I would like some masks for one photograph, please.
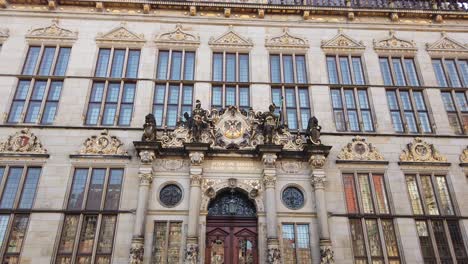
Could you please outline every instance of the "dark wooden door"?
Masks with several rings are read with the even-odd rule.
[[[257,239],[258,235],[257,230],[257,218],[221,217],[208,217],[207,222],[206,247],[205,256],[205,264],[258,264]]]

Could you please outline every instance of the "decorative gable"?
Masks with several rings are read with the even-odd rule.
[[[78,33],[70,30],[59,27],[59,23],[57,19],[53,19],[51,26],[40,28],[30,30],[27,34],[26,37],[27,40],[45,40],[66,41],[73,41],[77,39]]]
[[[13,155],[13,156],[20,155],[36,155],[48,157],[47,150],[43,146],[38,137],[31,133],[29,129],[25,128],[8,137],[8,139],[4,142],[0,142],[0,155],[4,156],[8,156]]]
[[[71,157],[100,157],[105,158],[109,157],[124,158],[130,158],[126,150],[124,149],[123,144],[116,136],[110,136],[107,130],[103,130],[99,135],[95,135],[90,137],[86,139],[81,148],[77,154],[71,155]]]
[[[389,33],[389,37],[381,40],[374,40],[374,48],[376,51],[399,52],[416,52],[417,48],[415,42],[406,40],[396,37],[394,31],[390,29]]]
[[[9,30],[7,29],[0,29],[0,43],[4,42],[9,36]]]
[[[340,51],[342,50],[351,51],[355,50],[362,51],[366,48],[365,47],[362,41],[357,41],[353,39],[344,33],[343,33],[341,29],[339,29],[338,33],[336,36],[329,40],[322,40],[322,44],[321,45],[322,49],[327,50],[336,50]]]
[[[441,33],[441,39],[431,44],[429,43],[426,44],[426,50],[429,52],[441,52],[448,53],[455,52],[460,53],[460,52],[464,53],[468,53],[468,47],[467,47],[459,42],[449,37],[444,33]]]
[[[242,37],[241,35],[234,31],[232,26],[231,24],[228,31],[217,38],[211,37],[209,43],[210,46],[223,47],[250,48],[253,46],[253,42],[248,38]]]
[[[155,42],[159,44],[182,45],[192,45],[197,46],[201,43],[200,42],[199,36],[188,33],[184,31],[183,32],[182,26],[181,24],[177,24],[175,30],[165,33],[163,33],[156,37]]]
[[[441,155],[436,149],[433,144],[426,143],[420,138],[415,138],[413,142],[409,143],[400,155],[400,162],[432,162],[439,163],[443,162],[443,163],[447,162],[447,158]]]
[[[304,38],[297,36],[292,35],[289,31],[288,28],[284,28],[282,34],[280,35],[269,38],[266,39],[265,45],[267,48],[280,49],[307,49],[309,46],[308,41]]]
[[[380,152],[370,143],[366,142],[366,139],[359,136],[357,136],[352,139],[352,141],[342,148],[340,152],[337,157],[337,160],[346,161],[384,161],[384,159]]]
[[[107,33],[99,33],[97,37],[96,36],[96,41],[99,43],[131,43],[142,44],[145,42],[144,35],[142,34],[137,34],[132,32],[126,28],[126,24],[122,22],[121,26],[118,27],[114,29]]]

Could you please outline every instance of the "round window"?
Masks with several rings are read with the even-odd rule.
[[[167,207],[172,207],[176,205],[181,201],[182,197],[182,191],[179,186],[178,186],[174,184],[171,184],[167,185],[161,189],[159,197],[162,204]]]
[[[288,187],[286,188],[285,188],[282,195],[282,199],[285,206],[291,209],[297,209],[301,208],[304,204],[304,196],[302,192],[298,188],[294,187]]]

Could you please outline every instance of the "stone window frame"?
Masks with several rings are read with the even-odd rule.
[[[448,222],[456,222],[463,246],[465,257],[464,255],[463,260],[468,260],[467,241],[460,222],[462,220],[457,202],[455,199],[455,194],[451,180],[450,173],[446,170],[429,169],[418,170],[412,169],[404,169],[405,185],[406,191],[411,204],[411,194],[408,188],[407,179],[409,177],[414,176],[416,180],[417,193],[419,198],[418,200],[423,211],[422,215],[414,212],[413,205],[411,205],[412,217],[414,220],[421,252],[423,252],[422,243],[418,233],[418,223],[424,223],[431,244],[432,256],[427,256],[427,258],[436,258],[436,262],[440,260],[440,255],[437,241],[434,234],[434,222],[438,222],[442,221],[444,235],[446,245],[449,247],[450,260],[458,260],[453,245],[453,239],[448,226]],[[421,175],[430,177],[431,188],[437,206],[438,214],[430,214],[428,211],[426,199],[423,188],[422,189]],[[436,177],[444,177],[446,186],[453,212],[453,214],[444,214],[442,213],[440,193],[437,187]],[[426,256],[422,256],[424,260]]]
[[[73,43],[68,42],[30,41],[23,59],[23,63],[21,67],[20,74],[17,75],[17,82],[15,86],[16,88],[11,100],[8,115],[5,115],[5,123],[16,124],[53,125],[59,109],[61,96],[63,92],[65,79],[68,78],[69,66]],[[40,104],[40,110],[38,114],[36,122],[26,122],[27,114],[30,105],[32,101],[38,101],[32,98],[33,92],[37,81],[46,81],[46,86],[43,97]],[[55,50],[51,66],[49,71],[53,74],[43,75],[38,74],[43,59],[44,51],[47,48],[55,48]],[[67,64],[63,75],[56,75],[55,73],[60,51],[63,49],[69,49]],[[29,54],[34,47],[40,48],[39,53],[33,70],[33,74],[24,74],[24,71]],[[56,109],[52,123],[43,123],[45,107],[47,103],[56,103]],[[18,121],[10,121],[13,108],[15,101],[22,101],[23,103],[21,114]],[[51,87],[53,82],[61,82],[60,94],[58,99],[49,100],[49,98]],[[19,85],[23,81],[29,81],[27,96],[23,99],[16,99]]]
[[[214,48],[211,54],[212,61],[211,66],[211,104],[212,108],[224,108],[230,106],[226,104],[226,94],[227,86],[235,87],[236,90],[235,95],[235,106],[236,106],[247,111],[251,107],[252,103],[251,74],[251,59],[250,50],[248,49],[235,50]],[[230,55],[234,54],[236,57],[236,66],[235,70],[236,74],[235,78],[236,80],[232,82],[226,80],[226,71],[227,57],[228,53]],[[248,55],[248,79],[246,82],[240,81],[240,59],[239,61],[241,55]],[[222,54],[222,81],[214,80],[214,71],[215,55],[217,54]],[[213,92],[214,88],[218,88],[219,86],[221,89],[221,105],[215,105],[213,101],[214,99]],[[240,105],[240,96],[241,94],[240,89],[247,88],[248,100],[248,105]]]
[[[169,99],[170,87],[175,85],[179,86],[178,96],[177,111],[176,124],[179,119],[186,112],[188,112],[190,116],[193,107],[194,101],[195,88],[197,69],[197,47],[183,46],[176,46],[175,48],[169,47],[159,47],[156,57],[155,80],[152,95],[152,107],[151,112],[155,115],[158,126],[163,127],[173,128],[177,125],[172,126],[168,126],[167,119],[168,119]],[[179,80],[172,80],[170,76],[171,72],[172,52],[182,52],[181,69],[180,73],[181,77]],[[192,80],[185,80],[185,55],[188,51],[194,53],[193,78]],[[166,73],[166,78],[162,79],[158,79],[160,52],[169,52]],[[164,85],[164,100],[163,104],[156,103],[156,93],[159,85]],[[191,87],[191,104],[184,104],[183,99],[185,92],[185,87]],[[162,115],[162,119],[156,114],[155,110],[158,105],[162,107],[163,111]]]
[[[400,240],[398,227],[396,221],[395,211],[393,205],[393,201],[389,185],[389,181],[384,168],[371,170],[357,169],[345,169],[341,171],[341,177],[344,190],[345,208],[349,224],[349,237],[352,238],[351,223],[352,220],[359,221],[360,230],[364,241],[364,252],[365,256],[357,256],[358,259],[364,260],[371,264],[373,259],[378,259],[386,263],[390,263],[390,261],[395,260],[402,262],[404,258]],[[376,221],[378,230],[378,236],[380,244],[381,256],[376,258],[372,256],[366,223],[367,220]],[[372,213],[365,213],[363,210],[362,200],[358,175],[360,174],[366,174],[371,194],[371,201],[374,212]],[[388,208],[388,213],[382,213],[378,212],[378,202],[375,189],[375,184],[372,180],[372,175],[378,175],[382,177]],[[398,256],[389,258],[387,250],[387,241],[385,241],[385,236],[382,222],[384,221],[392,223],[393,232]],[[357,213],[352,213],[348,212],[345,182],[345,175],[352,175],[353,183],[353,193],[357,209]],[[353,245],[352,248],[353,258],[356,259],[356,253]]]
[[[20,261],[23,246],[25,242],[28,232],[31,215],[36,200],[40,179],[43,173],[43,162],[7,162],[0,162],[0,168],[3,168],[3,175],[1,175],[0,188],[0,196],[2,199],[8,179],[10,168],[22,168],[21,176],[16,192],[14,202],[12,208],[3,208],[0,210],[2,216],[8,215],[8,218],[1,242],[0,255],[3,261],[9,257],[17,258],[18,262]],[[35,188],[35,191],[30,208],[19,208],[19,204],[24,191],[27,174],[29,168],[39,168],[40,172],[38,178]],[[24,232],[21,245],[17,252],[7,253],[9,241],[11,238],[13,230],[13,222],[20,217],[25,217],[27,222],[23,232]]]
[[[298,238],[297,226],[301,225],[303,226],[307,226],[308,235],[308,239],[309,241],[308,246],[309,260],[312,260],[312,255],[313,255],[311,243],[311,226],[312,224],[308,222],[299,222],[283,221],[285,222],[281,222],[281,231],[279,235],[280,243],[280,245],[282,249],[283,254],[282,255],[286,262],[286,255],[284,252],[285,248],[283,230],[283,226],[286,225],[293,225],[294,227],[294,243],[295,245],[294,250],[296,262],[299,263],[298,261],[299,257],[298,259],[299,254],[297,250]]]
[[[181,239],[179,247],[180,251],[179,252],[179,262],[184,256],[184,224],[182,220],[154,220],[153,223],[153,231],[152,233],[153,237],[151,247],[153,249],[155,248],[156,238],[155,231],[156,233],[156,224],[161,223],[166,223],[166,227],[165,228],[166,232],[165,236],[164,241],[165,248],[161,248],[163,261],[160,263],[165,264],[170,264],[167,259],[168,255],[168,247],[170,243],[170,238],[169,231],[172,223],[173,224],[180,224],[181,228]],[[151,257],[151,261],[154,261],[155,255],[154,256],[155,252],[156,251],[152,250]],[[165,259],[163,258],[166,257]]]
[[[111,262],[114,254],[116,233],[119,223],[119,217],[122,211],[120,209],[122,202],[123,192],[124,188],[125,176],[127,169],[125,164],[111,162],[112,164],[101,162],[91,165],[86,162],[82,164],[78,163],[73,166],[70,172],[70,179],[67,186],[67,192],[64,201],[64,215],[61,221],[58,233],[56,237],[56,245],[53,257],[54,263],[58,263],[60,257],[71,257],[72,263],[75,263],[79,256],[90,257],[93,264],[98,256],[108,257]],[[106,169],[101,196],[100,208],[97,210],[91,209],[87,209],[87,200],[88,198],[93,169]],[[122,171],[120,187],[120,195],[117,209],[108,210],[104,208],[107,196],[109,184],[110,172],[113,169]],[[96,224],[94,234],[93,246],[90,254],[82,254],[78,253],[81,236],[83,231],[83,224],[86,217],[96,217]],[[69,209],[68,206],[72,191],[76,171],[80,169],[86,169],[88,170],[82,193],[83,195],[80,209]],[[101,235],[101,229],[103,226],[103,217],[114,217],[111,252],[99,254],[97,251],[97,246]],[[73,218],[78,218],[73,237],[73,247],[70,252],[61,253],[60,248],[64,232],[66,217]]]
[[[468,123],[468,110],[462,111],[460,104],[456,98],[456,94],[464,94],[465,98],[465,103],[468,102],[468,89],[464,89],[468,86],[468,78],[466,81],[461,74],[461,71],[459,63],[460,60],[464,61],[468,60],[467,56],[463,56],[459,57],[455,56],[440,55],[436,55],[431,57],[431,59],[436,79],[442,95],[444,94],[448,94],[451,103],[454,109],[448,109],[447,105],[446,105],[444,99],[444,108],[447,113],[449,119],[449,123],[452,128],[456,134],[468,134],[468,124],[463,125],[466,121]],[[452,81],[449,75],[445,60],[452,60],[454,61],[461,87],[458,87],[451,85]],[[447,85],[442,85],[435,68],[434,63],[438,59],[441,63],[443,74],[444,80]],[[457,127],[454,127],[450,121],[453,120],[449,117],[456,118],[457,123]]]
[[[279,112],[279,108],[283,108],[282,121],[288,125],[287,114],[286,89],[294,89],[295,98],[296,120],[298,127],[299,128],[293,129],[289,127],[290,130],[295,131],[304,131],[307,127],[307,123],[312,114],[312,100],[308,81],[310,80],[307,54],[307,50],[294,50],[290,51],[278,50],[269,50],[268,59],[268,65],[269,83],[271,95],[271,102],[274,103],[273,92],[276,88],[281,90],[281,98],[283,98],[283,105],[276,105],[277,109],[276,111]],[[294,82],[290,83],[284,82],[284,69],[283,56],[292,56],[293,72],[293,76]],[[305,65],[305,83],[297,83],[296,56],[303,56]],[[271,61],[272,56],[279,56],[280,63],[280,82],[273,82],[271,71],[272,66]],[[299,90],[303,90],[307,91],[308,108],[300,107]],[[307,111],[308,117],[303,120],[301,116],[301,110]]]
[[[137,92],[139,71],[141,70],[141,47],[137,45],[111,44],[103,43],[105,44],[99,44],[97,50],[95,58],[95,62],[92,69],[93,74],[91,78],[91,83],[87,100],[87,104],[83,113],[83,124],[87,126],[105,126],[130,127],[133,120],[135,112],[135,100]],[[117,105],[113,122],[113,124],[103,124],[103,119],[106,103],[107,105],[107,95],[110,83],[119,83],[119,95],[116,103],[110,102]],[[125,54],[121,76],[115,78],[110,76],[113,64],[115,50],[125,50]],[[139,56],[136,75],[135,77],[127,77],[128,58],[130,51],[139,51]],[[99,57],[101,50],[110,50],[105,76],[103,77],[96,76],[98,68]],[[120,113],[122,105],[128,105],[132,104],[132,113],[128,124],[120,124]],[[126,84],[134,84],[135,88],[134,87],[133,102],[131,103],[122,101],[124,89]],[[100,102],[91,102],[93,90],[96,83],[104,83],[104,86]],[[91,109],[90,105],[93,104],[100,104],[99,114],[95,124],[88,123],[88,117]]]

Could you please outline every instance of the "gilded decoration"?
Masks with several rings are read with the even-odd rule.
[[[463,163],[468,163],[468,145],[463,151],[461,155],[460,156],[460,162]]]
[[[408,52],[416,52],[417,48],[415,42],[402,39],[395,36],[395,32],[391,29],[389,32],[389,37],[381,40],[374,40],[374,49],[378,51],[383,51]]]
[[[337,157],[338,160],[344,160],[353,161],[351,160],[360,161],[382,161],[385,159],[378,150],[370,143],[366,142],[366,139],[359,136],[357,136],[352,139],[352,141],[342,148],[340,152]]]
[[[407,144],[406,148],[400,155],[400,161],[405,162],[447,162],[447,158],[441,155],[435,148],[433,144],[426,143],[420,138],[415,138],[413,142]]]
[[[26,34],[26,39],[31,40],[47,40],[68,41],[72,41],[76,40],[78,36],[77,32],[62,28],[58,25],[59,23],[58,19],[54,19],[51,25],[47,27],[32,29]]]
[[[274,36],[270,38],[267,38],[265,42],[265,46],[268,48],[281,49],[291,49],[289,48],[298,49],[305,49],[309,48],[309,44],[307,40],[307,39],[297,36],[293,35],[289,32],[288,28],[284,28],[283,33],[278,36]]]
[[[96,38],[96,42],[101,43],[117,42],[118,43],[136,43],[141,44],[145,42],[144,35],[142,34],[137,34],[132,32],[126,28],[126,24],[123,22],[120,26],[106,33],[98,33],[97,37]]]
[[[10,135],[6,141],[0,143],[0,153],[5,154],[47,154],[47,150],[43,146],[38,137],[33,134],[29,129],[25,128],[20,130],[20,131],[15,133],[14,135]]]
[[[0,43],[4,42],[9,36],[9,30],[5,28],[0,28]]]
[[[246,38],[242,36],[233,30],[233,26],[231,24],[228,31],[220,36],[216,38],[212,37],[210,38],[209,45],[215,47],[225,47],[246,48],[251,48],[253,45],[252,39]]]
[[[445,32],[441,33],[441,38],[437,41],[433,43],[427,43],[426,46],[426,50],[431,53],[431,52],[438,53],[442,52],[443,53],[467,53],[468,51],[468,47],[467,47],[461,43],[447,36]]]
[[[322,40],[321,45],[322,49],[326,50],[337,51],[364,51],[365,47],[362,41],[357,41],[350,37],[346,34],[340,29],[339,28],[338,34],[331,39],[329,40]]]
[[[81,148],[77,154],[84,155],[128,155],[127,151],[124,150],[123,143],[115,136],[110,136],[107,130],[103,130],[99,135],[95,135],[88,138],[83,144]]]
[[[181,45],[190,45],[197,46],[200,44],[200,40],[198,35],[191,34],[183,30],[181,24],[177,24],[174,30],[164,33],[161,34],[156,37],[155,42],[158,44]]]

